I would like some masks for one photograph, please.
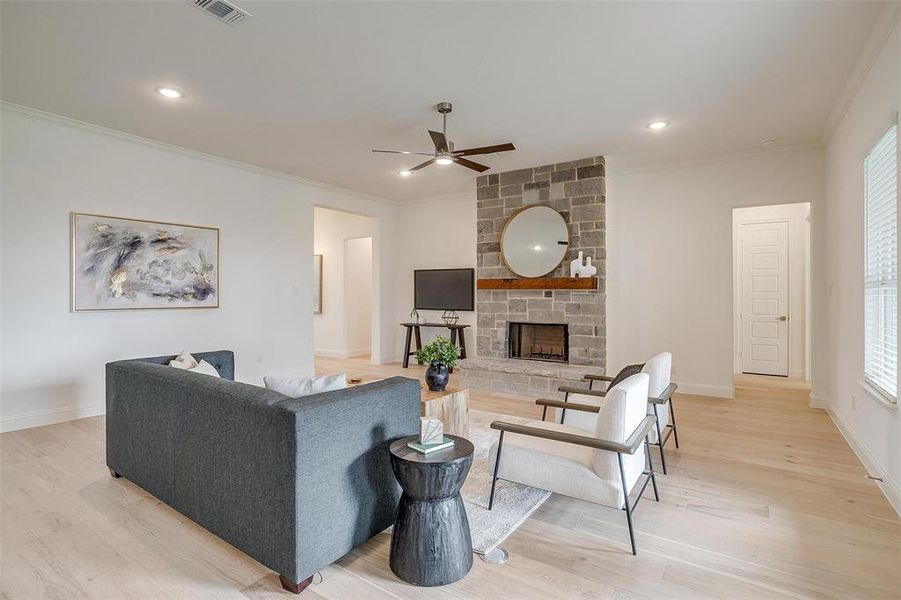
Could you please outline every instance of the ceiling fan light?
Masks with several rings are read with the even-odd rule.
[[[398,174],[402,177],[409,177],[411,174],[412,176],[412,171],[408,170],[400,170]]]
[[[647,128],[653,131],[658,131],[663,129],[670,125],[669,121],[662,120],[658,120],[647,124]]]
[[[184,94],[178,90],[167,86],[160,86],[154,89],[157,93],[169,99],[178,99],[183,98]]]
[[[442,156],[435,159],[436,164],[443,165],[448,165],[453,163],[453,160],[449,157],[445,156]]]

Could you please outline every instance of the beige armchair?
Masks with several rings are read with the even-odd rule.
[[[658,447],[660,454],[662,472],[667,475],[666,458],[664,448],[670,437],[674,437],[675,447],[679,446],[672,396],[678,386],[671,381],[672,355],[667,351],[654,356],[643,365],[631,365],[625,368],[616,377],[592,375],[583,376],[588,383],[588,389],[572,386],[562,386],[557,389],[565,393],[564,402],[575,402],[587,405],[600,405],[607,392],[593,387],[595,383],[605,383],[609,385],[632,371],[639,371],[649,375],[648,413],[653,415],[658,419],[650,435],[650,444]],[[596,416],[582,411],[575,411],[557,407],[554,421],[585,430],[593,430]],[[546,417],[548,405],[545,400],[538,400],[537,404],[544,406],[542,420]]]
[[[595,429],[590,432],[563,424],[541,421],[532,421],[524,425],[495,421],[490,425],[501,432],[498,442],[492,445],[489,454],[489,467],[494,470],[488,510],[493,509],[495,486],[499,478],[598,504],[625,510],[633,554],[636,553],[632,514],[650,481],[653,487],[655,498],[660,501],[649,448],[649,436],[656,422],[655,416],[647,414],[648,375],[639,372],[607,391],[603,405],[585,405],[573,402],[566,403],[547,400],[550,406],[565,404],[566,410],[590,413],[595,419]],[[634,501],[630,503],[629,496],[643,474],[644,480]]]

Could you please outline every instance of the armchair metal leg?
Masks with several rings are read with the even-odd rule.
[[[622,456],[622,453],[617,453],[622,487],[624,498],[624,509],[626,513],[627,520],[632,551],[633,556],[637,554],[636,549],[632,519],[632,512],[629,503],[628,492]]]
[[[676,448],[679,449],[679,444],[675,418],[674,413],[673,401],[672,399],[668,402],[670,414],[670,420]]]
[[[542,421],[546,421],[547,406],[544,406],[543,408],[542,417]]]
[[[499,464],[503,445],[504,431],[502,430],[500,434],[493,475],[490,495],[488,508],[490,511],[493,507],[493,503],[495,494],[496,483],[498,476]]]
[[[561,409],[561,417],[560,424],[564,424],[565,419],[566,409],[564,408],[565,409]],[[567,402],[568,400],[569,392],[565,392],[564,400],[562,401]]]
[[[654,415],[657,419],[655,426],[656,428],[658,442],[656,444],[660,450],[662,469],[663,473],[667,475],[667,469],[665,457],[664,452],[664,440],[662,436],[662,433],[658,414],[657,405],[653,404],[653,409]]]
[[[649,436],[646,436],[644,443],[648,461],[648,472],[651,479],[655,497],[655,501],[659,502],[659,495],[655,476],[650,447]]]

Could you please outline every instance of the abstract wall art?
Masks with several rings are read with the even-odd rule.
[[[219,229],[214,228],[77,213],[72,213],[71,220],[71,310],[76,311],[178,308],[215,308],[219,306]]]
[[[314,254],[313,257],[313,314],[322,314],[322,279],[323,275],[322,270],[322,255]]]

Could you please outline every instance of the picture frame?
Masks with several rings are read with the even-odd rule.
[[[323,276],[323,255],[319,254],[313,254],[313,314],[322,314],[322,302],[323,294],[322,290]]]
[[[86,312],[132,310],[219,308],[220,229],[214,227],[86,213],[72,212],[70,218],[70,312]]]

